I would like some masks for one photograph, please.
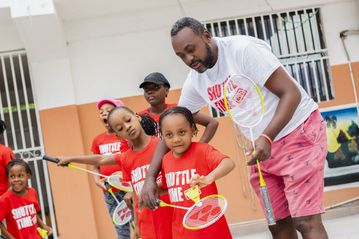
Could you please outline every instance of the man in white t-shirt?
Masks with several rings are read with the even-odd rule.
[[[212,37],[199,21],[188,17],[178,19],[171,31],[172,46],[177,56],[181,58],[183,62],[191,68],[182,90],[179,105],[187,107],[192,113],[196,113],[206,105],[210,105],[225,113],[223,106],[223,84],[231,75],[242,74],[252,79],[260,88],[263,95],[266,111],[262,121],[253,130],[256,148],[256,152],[250,153],[251,157],[248,163],[251,167],[251,183],[257,194],[263,207],[264,203],[260,191],[258,173],[255,164],[256,160],[261,161],[261,166],[267,185],[276,221],[276,225],[269,227],[274,238],[297,238],[296,229],[300,232],[305,239],[312,238],[328,238],[321,220],[321,215],[324,211],[322,200],[324,185],[324,164],[326,156],[326,142],[325,127],[317,105],[297,82],[289,75],[276,57],[272,54],[270,46],[262,40],[247,36],[234,36],[223,38]],[[164,152],[158,150],[153,159],[142,195],[142,203],[150,208],[154,206],[155,189],[152,182],[161,164],[161,156]],[[248,133],[243,129],[244,135],[248,137]]]

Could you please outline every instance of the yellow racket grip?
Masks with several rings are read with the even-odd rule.
[[[167,206],[172,207],[172,205],[166,203],[161,200],[157,200],[156,202],[158,206],[163,207]]]
[[[47,237],[48,231],[39,227],[38,226],[37,230],[42,239],[45,239]]]
[[[262,175],[262,174],[259,161],[257,160],[256,162],[259,175],[260,187],[262,187],[266,186],[266,184]]]
[[[82,168],[75,165],[71,163],[68,163],[66,166],[70,168],[78,169],[82,171],[86,171],[85,172],[87,171]]]

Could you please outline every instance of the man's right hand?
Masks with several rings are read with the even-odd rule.
[[[143,208],[141,207],[146,207],[152,210],[156,209],[158,207],[157,203],[158,195],[158,186],[155,178],[150,177],[146,177],[139,199],[139,209]]]

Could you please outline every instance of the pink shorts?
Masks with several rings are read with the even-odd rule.
[[[261,163],[261,168],[265,182],[266,182],[270,199],[273,208],[275,220],[279,220],[289,216],[294,217],[299,217],[324,213],[323,201],[324,181],[324,164],[327,153],[327,145],[325,124],[319,111],[317,109],[309,116],[307,120],[296,129],[288,135],[273,143],[271,153],[271,158]],[[256,166],[251,166],[250,171],[251,172],[250,179],[252,185],[255,190],[263,208],[264,204],[260,192],[258,171]]]

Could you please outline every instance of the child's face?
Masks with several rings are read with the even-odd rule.
[[[165,102],[165,99],[168,93],[169,89],[163,85],[159,85],[152,83],[146,83],[143,88],[144,92],[144,96],[147,102],[151,105],[157,105]]]
[[[108,124],[107,117],[108,119],[108,114],[115,106],[109,103],[106,103],[102,105],[99,111],[99,115],[102,122],[106,129],[110,129],[109,125]]]
[[[139,116],[133,114],[124,109],[119,109],[121,110],[116,110],[111,116],[109,120],[109,124],[118,137],[132,141],[138,138],[143,130],[141,125]]]
[[[161,126],[162,137],[164,141],[168,148],[172,150],[174,156],[179,157],[187,151],[191,144],[194,133],[195,132],[193,128],[183,114],[170,114],[165,117],[162,121]]]
[[[20,165],[14,165],[9,171],[9,182],[13,192],[17,194],[22,194],[26,191],[28,180],[31,176],[27,171],[26,173],[26,169],[24,166]]]

